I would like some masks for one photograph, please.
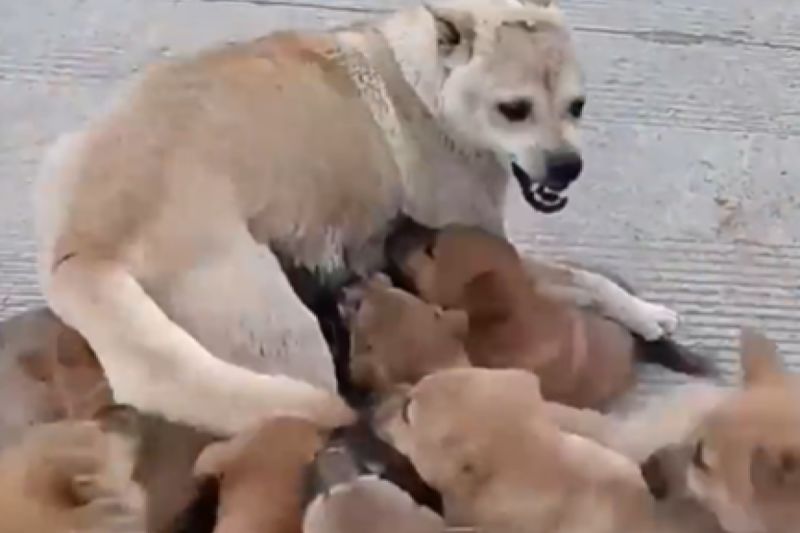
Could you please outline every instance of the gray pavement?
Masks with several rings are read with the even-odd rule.
[[[587,115],[588,170],[572,196],[572,207],[554,219],[532,214],[514,194],[509,207],[512,235],[520,244],[541,252],[613,268],[630,277],[645,295],[683,311],[682,339],[717,355],[730,373],[738,325],[748,323],[763,325],[778,340],[791,364],[800,366],[800,50],[800,3],[795,0],[562,0],[562,4],[575,28],[590,82]],[[0,319],[41,301],[34,274],[34,250],[31,238],[30,184],[43,149],[57,134],[85,119],[131,72],[154,58],[189,52],[212,43],[254,36],[285,27],[325,27],[410,4],[411,0],[318,0],[314,1],[224,0],[0,0]],[[648,373],[650,387],[675,380],[673,375]]]

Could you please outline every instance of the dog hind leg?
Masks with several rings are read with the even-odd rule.
[[[59,263],[46,281],[45,289],[50,305],[61,318],[84,336],[97,354],[107,375],[117,402],[129,404],[144,412],[161,415],[169,420],[186,423],[215,433],[233,434],[273,413],[295,414],[308,417],[321,423],[337,425],[350,418],[349,410],[336,396],[304,382],[286,377],[258,374],[216,358],[185,330],[168,317],[121,262],[102,260],[78,254]]]

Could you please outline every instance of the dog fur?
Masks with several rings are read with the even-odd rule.
[[[100,413],[98,420],[57,422],[35,426],[25,433],[20,440],[0,453],[0,530],[6,533],[146,533],[144,499],[141,489],[132,479],[139,437],[134,418],[125,408],[109,408]]]
[[[580,165],[577,125],[584,98],[579,68],[567,30],[556,7],[545,1],[457,0],[446,7],[408,9],[377,22],[326,33],[280,33],[148,67],[112,105],[81,130],[61,137],[44,162],[38,187],[36,216],[42,288],[52,309],[87,340],[98,355],[117,399],[140,410],[221,434],[233,434],[272,413],[297,414],[334,426],[352,419],[352,414],[336,395],[331,358],[315,318],[296,298],[273,251],[318,271],[370,271],[380,263],[383,239],[391,221],[403,212],[434,227],[459,221],[503,234],[503,204],[510,175],[524,183],[524,195],[536,199],[531,187],[562,190]],[[610,315],[650,340],[673,331],[678,319],[671,310],[637,299],[601,276],[563,266],[559,269]],[[524,114],[535,105],[536,115]]]

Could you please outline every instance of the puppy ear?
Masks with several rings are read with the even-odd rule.
[[[194,467],[194,474],[196,478],[211,477],[217,477],[226,470],[237,453],[238,447],[235,442],[235,438],[231,440],[213,443],[205,447],[196,460]]]
[[[750,470],[751,481],[756,492],[770,494],[776,491],[782,492],[788,490],[800,491],[800,450],[786,450],[772,457],[769,452],[761,446],[752,451]]]
[[[471,57],[475,38],[475,21],[472,13],[456,9],[435,7],[425,4],[425,8],[433,18],[436,34],[438,50],[441,56],[448,60],[457,59],[461,62],[465,62]]]
[[[469,319],[468,315],[465,311],[458,309],[445,310],[442,316],[449,328],[455,335],[458,338],[463,340],[467,337],[469,329]]]
[[[750,385],[773,382],[784,378],[786,372],[779,355],[776,343],[768,338],[762,333],[752,328],[745,327],[741,329],[740,340],[740,354],[745,384]]]

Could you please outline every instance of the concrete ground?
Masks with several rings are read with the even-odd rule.
[[[646,296],[673,306],[684,314],[681,338],[721,359],[731,375],[737,368],[730,364],[740,323],[765,325],[792,364],[800,366],[800,79],[800,3],[795,0],[561,0],[576,31],[590,84],[586,126],[588,170],[574,191],[568,212],[551,218],[533,214],[514,194],[509,207],[513,238],[538,251],[614,268],[631,278]],[[35,277],[29,192],[41,152],[55,135],[79,123],[134,70],[157,57],[186,53],[212,43],[254,36],[285,27],[322,27],[412,4],[413,0],[43,0],[27,1],[0,1],[0,296],[0,319],[42,301]],[[665,373],[649,373],[650,386],[673,380]]]

